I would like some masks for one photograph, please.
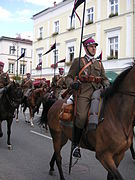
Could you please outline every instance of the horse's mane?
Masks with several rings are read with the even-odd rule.
[[[133,66],[131,66],[129,67],[120,74],[119,74],[115,80],[111,85],[111,86],[101,93],[101,96],[104,100],[105,103],[105,99],[106,100],[114,95],[119,88],[119,87],[121,83],[124,79],[128,73],[129,73]]]

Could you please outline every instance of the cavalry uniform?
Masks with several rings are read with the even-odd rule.
[[[103,67],[102,62],[94,58],[94,57],[96,53],[96,46],[98,46],[94,39],[90,38],[89,38],[82,42],[86,53],[86,55],[80,59],[80,70],[79,67],[79,59],[75,59],[72,64],[66,78],[66,82],[68,87],[72,87],[72,89],[77,90],[76,111],[76,116],[74,128],[73,143],[73,154],[72,152],[73,157],[79,158],[81,157],[79,145],[80,139],[82,135],[83,130],[86,124],[86,122],[88,118],[88,112],[90,108],[91,98],[93,94],[104,86],[108,86],[109,82],[105,75],[105,72]],[[79,76],[76,78],[78,78],[76,82],[74,82],[75,76]],[[95,129],[95,125],[93,122],[93,129]]]
[[[81,83],[80,90],[80,92],[77,97],[77,103],[76,126],[81,129],[83,129],[85,125],[88,116],[88,112],[90,107],[91,97],[94,91],[101,88],[102,87],[109,84],[109,82],[105,75],[105,72],[101,61],[94,59],[90,59],[86,54],[85,56],[81,58],[80,65],[79,79]],[[66,82],[68,87],[73,83],[74,79],[78,73],[79,65],[78,59],[75,59],[70,69],[66,78]],[[84,67],[88,65],[88,67],[84,68]]]
[[[31,79],[30,78],[27,78],[23,79],[23,80],[21,85],[24,91],[24,96],[28,97],[28,96],[30,92],[33,87],[33,83]],[[28,72],[27,74],[29,74]]]
[[[59,96],[61,96],[61,92],[64,88],[65,90],[67,86],[66,87],[65,78],[64,76],[56,75],[52,80],[51,86],[53,91],[54,91],[54,96],[58,99],[62,98]]]

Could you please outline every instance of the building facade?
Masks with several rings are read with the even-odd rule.
[[[106,71],[114,71],[119,74],[122,71],[132,62],[135,57],[135,0],[86,0],[85,18],[83,38],[85,39],[88,37],[93,37],[99,45],[97,48],[97,57],[102,51],[103,55],[103,63]],[[79,56],[80,44],[81,30],[81,26],[77,16],[74,15],[71,23],[71,13],[73,8],[74,0],[65,0],[58,4],[55,3],[53,7],[46,9],[41,12],[37,14],[33,15],[34,27],[33,52],[33,57],[32,72],[33,76],[44,76],[49,79],[54,75],[54,70],[51,65],[55,62],[59,61],[65,58],[67,62],[63,63],[59,63],[55,73],[58,73],[58,67],[64,67],[66,73],[68,72],[69,66],[72,62],[74,58]],[[44,56],[42,56],[50,47],[56,40],[56,50],[52,51],[48,54]],[[83,8],[83,4],[77,8],[77,12],[82,20]],[[42,61],[42,70],[36,70],[36,66]],[[84,55],[84,51],[82,47],[82,56]]]
[[[2,36],[0,39],[0,61],[4,62],[4,72],[8,72],[10,77],[12,78],[19,75],[20,79],[24,77],[27,72],[31,72],[32,68],[32,42],[31,40],[23,39],[19,38],[21,37],[15,38],[6,37]],[[21,55],[21,54],[25,52],[25,56],[20,59],[17,62],[17,60]]]

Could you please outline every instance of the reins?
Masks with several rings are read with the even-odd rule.
[[[130,96],[135,97],[135,92],[133,91],[124,91],[126,92],[122,91],[116,91],[119,93]]]

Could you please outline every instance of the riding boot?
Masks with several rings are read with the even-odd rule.
[[[72,152],[72,156],[75,158],[81,158],[80,150],[79,145],[79,144],[82,134],[83,129],[81,129],[77,127],[74,125],[73,136],[73,145],[72,149],[73,147]]]

